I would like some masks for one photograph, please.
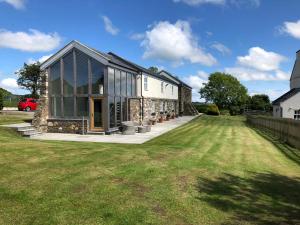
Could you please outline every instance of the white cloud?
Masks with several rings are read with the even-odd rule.
[[[237,59],[239,65],[255,69],[261,71],[274,71],[279,69],[280,65],[280,63],[287,59],[283,56],[279,54],[273,52],[269,52],[259,47],[253,47],[249,49],[249,54],[245,56],[239,56]]]
[[[25,0],[0,0],[0,2],[4,2],[11,5],[12,6],[16,9],[24,9],[25,7]]]
[[[19,88],[17,84],[17,83],[16,79],[12,78],[6,78],[0,81],[0,87],[1,87],[11,92],[15,92],[15,90]]]
[[[212,48],[218,51],[224,55],[230,55],[231,53],[231,51],[228,47],[221,43],[215,42],[217,43],[212,44],[211,47]]]
[[[154,59],[171,61],[174,65],[181,65],[184,61],[188,61],[191,63],[197,63],[208,66],[212,66],[217,62],[215,58],[210,54],[204,51],[202,47],[198,43],[197,39],[193,36],[191,28],[189,23],[185,21],[178,20],[175,24],[171,24],[171,23],[167,21],[163,21],[159,22],[150,28],[150,30],[146,31],[145,37],[140,45],[146,49],[142,58],[154,58]]]
[[[284,22],[283,26],[280,29],[280,31],[289,35],[295,38],[300,39],[300,20],[299,20],[295,22]]]
[[[43,56],[36,60],[32,58],[29,58],[27,61],[28,64],[32,64],[37,63],[37,62],[42,63],[52,56],[54,54],[49,54],[51,55],[47,55]]]
[[[217,5],[221,6],[228,5],[233,5],[239,7],[246,5],[254,7],[259,7],[260,5],[260,0],[174,0],[172,1],[176,3],[180,2],[184,3],[190,6],[197,6],[207,4]]]
[[[2,29],[0,29],[0,48],[10,48],[24,51],[33,52],[37,52],[50,51],[56,48],[60,45],[61,41],[61,37],[56,33],[48,33],[50,34],[43,33],[37,30],[31,29],[27,32],[14,32]]]
[[[285,72],[281,70],[277,70],[272,72],[259,71],[259,70],[249,68],[241,67],[228,67],[230,68],[225,68],[225,72],[231,74],[241,81],[249,81],[254,80],[258,81],[285,80],[289,80],[290,76],[290,73]]]
[[[203,83],[206,83],[207,81],[208,76],[209,76],[206,72],[202,71],[198,71],[196,75],[192,75],[188,76],[183,79],[185,83],[186,83],[193,88],[192,91],[192,100],[195,101],[200,101],[200,97],[199,90],[203,87]]]
[[[129,38],[132,40],[140,40],[144,39],[145,35],[144,33],[135,33],[131,34]]]
[[[106,16],[102,16],[103,22],[104,22],[105,30],[109,33],[113,35],[117,35],[119,33],[119,29],[113,25],[112,21]]]

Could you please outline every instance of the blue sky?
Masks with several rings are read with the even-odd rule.
[[[295,52],[300,49],[300,18],[299,13],[300,1],[296,0],[159,0],[146,1],[132,0],[84,0],[63,1],[19,0],[0,0],[0,86],[16,93],[26,93],[18,88],[15,82],[16,76],[14,72],[20,68],[24,62],[42,61],[74,39],[102,51],[112,51],[145,67],[154,66],[165,69],[176,75],[194,87],[194,100],[198,100],[197,90],[207,79],[208,74],[217,71],[232,73],[247,87],[250,94],[259,93],[266,93],[273,99],[289,90],[289,79],[295,59]]]

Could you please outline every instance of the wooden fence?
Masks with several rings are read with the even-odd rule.
[[[278,137],[281,141],[287,143],[292,146],[297,148],[300,149],[300,121],[289,119],[276,118],[263,116],[247,116],[247,122],[251,125],[260,129],[268,130],[270,132],[274,135]]]

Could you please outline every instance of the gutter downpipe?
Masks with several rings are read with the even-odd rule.
[[[143,72],[141,72],[141,98],[140,105],[141,103],[140,108],[141,108],[140,117],[141,118],[140,120],[140,124],[141,126],[143,122],[144,110],[143,112],[144,106],[143,108],[144,104],[143,89]]]

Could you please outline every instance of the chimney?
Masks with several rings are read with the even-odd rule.
[[[296,53],[296,59],[300,59],[300,51],[299,49]]]

